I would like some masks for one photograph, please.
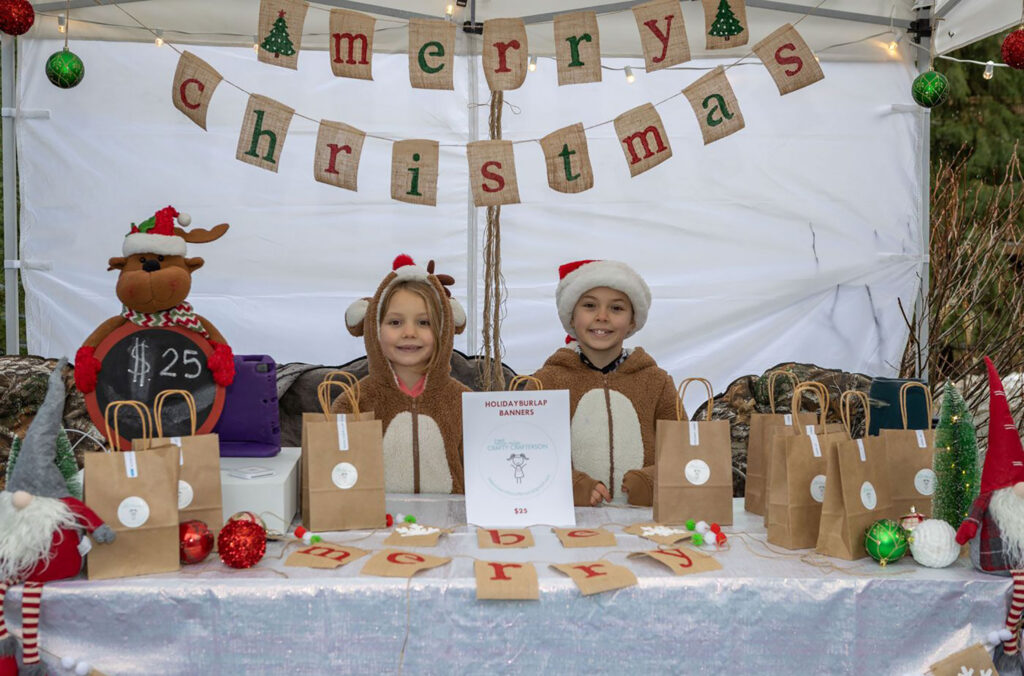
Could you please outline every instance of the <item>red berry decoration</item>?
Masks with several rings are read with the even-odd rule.
[[[394,517],[389,513],[387,513],[386,516],[386,527],[391,528],[394,522]]]
[[[223,563],[231,567],[243,569],[251,567],[261,560],[266,550],[266,532],[261,526],[251,521],[239,521],[228,522],[221,531],[217,539],[218,552]]]
[[[0,0],[0,31],[15,36],[24,34],[32,27],[35,17],[34,9],[28,0]]]
[[[1024,69],[1024,28],[1019,28],[1007,35],[1002,44],[1001,51],[1002,60],[1007,65],[1015,69],[1020,70]]]
[[[191,520],[180,523],[179,528],[180,562],[184,564],[193,564],[201,562],[209,555],[213,548],[214,540],[213,535],[205,523],[199,520]]]

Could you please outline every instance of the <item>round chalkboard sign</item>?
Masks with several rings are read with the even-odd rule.
[[[216,384],[207,366],[208,357],[213,351],[208,340],[196,332],[177,327],[144,328],[128,322],[107,336],[96,349],[95,356],[102,364],[95,390],[85,396],[89,416],[102,434],[105,430],[104,413],[109,402],[121,400],[138,400],[152,411],[154,398],[163,390],[179,389],[189,391],[195,399],[197,434],[210,433],[222,412],[226,389]],[[189,409],[182,396],[166,397],[162,409],[162,430],[165,437],[188,435],[192,433]],[[138,414],[129,407],[122,407],[118,413],[119,436],[118,445],[123,450],[131,450],[131,440],[142,436],[142,429]]]

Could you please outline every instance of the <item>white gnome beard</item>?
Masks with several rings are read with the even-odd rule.
[[[57,499],[35,496],[24,509],[18,510],[12,504],[13,493],[5,490],[0,493],[0,577],[0,581],[15,582],[21,581],[39,562],[50,557],[54,531],[63,528],[74,528],[77,524],[77,518],[66,504]]]
[[[1000,529],[1003,548],[1008,559],[1014,567],[1021,567],[1024,563],[1024,499],[1019,498],[1013,491],[1013,487],[1007,487],[993,492],[989,505],[990,514]]]

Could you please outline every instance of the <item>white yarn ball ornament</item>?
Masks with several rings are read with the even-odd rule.
[[[75,671],[76,676],[87,676],[92,670],[91,666],[88,662],[80,661],[76,666]]]
[[[706,534],[710,531],[710,527],[706,522],[702,520],[697,523],[695,527],[696,532],[701,533],[702,535]]]
[[[190,215],[186,213],[179,213],[177,220],[179,224],[183,227],[188,227],[191,223],[192,220]]]
[[[63,668],[69,670],[73,668],[77,660],[73,657],[69,656],[66,656],[61,659],[61,664]]]
[[[960,545],[955,542],[956,532],[947,522],[940,519],[926,519],[915,527],[910,537],[910,548],[912,556],[916,562],[924,566],[934,568],[942,568],[950,565],[957,559],[960,553]]]

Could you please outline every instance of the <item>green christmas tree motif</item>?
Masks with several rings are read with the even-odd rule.
[[[268,35],[261,44],[261,48],[273,53],[276,59],[281,55],[291,56],[296,53],[292,42],[289,37],[287,25],[284,18],[285,14],[285,10],[280,10],[278,18],[275,21],[273,27]]]
[[[954,528],[958,528],[968,513],[972,503],[979,493],[980,481],[976,430],[966,403],[956,387],[947,381],[944,386],[943,398],[940,410],[940,419],[935,435],[936,453],[934,459],[936,482],[933,504],[933,517],[944,520]]]
[[[82,487],[78,477],[79,468],[72,449],[71,444],[66,432],[62,429],[58,435],[56,443],[56,454],[55,463],[60,471],[72,496],[78,499],[82,499]],[[21,448],[22,440],[18,437],[14,437],[8,461],[5,480],[9,483]]]
[[[733,12],[729,4],[728,0],[721,0],[717,10],[716,17],[713,22],[710,30],[709,35],[729,40],[730,36],[737,35],[744,31],[743,27]]]

